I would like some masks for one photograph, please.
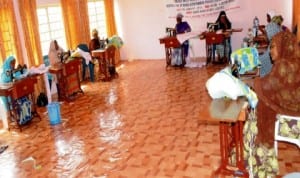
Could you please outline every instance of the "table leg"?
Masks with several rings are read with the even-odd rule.
[[[207,65],[211,62],[212,56],[212,45],[206,44],[206,65]]]
[[[221,160],[221,164],[217,170],[213,173],[214,176],[221,175],[232,175],[238,177],[249,177],[249,175],[246,169],[245,169],[243,157],[243,133],[242,131],[243,127],[243,123],[241,122],[234,123],[231,125],[232,123],[220,122],[219,129],[220,133],[220,148]],[[229,152],[235,149],[236,153],[235,152],[236,160],[236,165],[228,164],[230,163],[230,159]]]
[[[172,53],[171,48],[165,47],[166,61],[166,67],[170,66],[171,64]]]
[[[185,46],[181,45],[181,52],[182,62],[181,67],[184,67],[186,63],[186,57],[184,51],[184,47]]]
[[[98,59],[99,63],[98,61],[99,65],[99,73],[100,77],[103,73],[104,77],[103,81],[108,81],[107,66],[108,68],[107,63],[105,57],[102,57],[102,56]]]

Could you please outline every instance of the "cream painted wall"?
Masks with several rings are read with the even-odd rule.
[[[119,22],[118,26],[120,31],[120,35],[123,39],[125,44],[121,50],[121,60],[142,59],[161,59],[165,58],[164,50],[164,46],[160,44],[158,38],[165,36],[165,27],[175,27],[175,20],[166,19],[166,12],[164,8],[164,2],[160,0],[114,0],[119,7]],[[260,20],[261,25],[262,24],[266,23],[266,12],[271,9],[273,9],[284,17],[284,25],[291,27],[292,21],[292,0],[271,0],[273,1],[265,0],[240,0],[242,8],[238,10],[227,13],[228,16],[231,21],[234,28],[244,28],[243,32],[233,34],[232,39],[232,46],[233,50],[238,49],[240,46],[243,38],[246,34],[247,29],[252,26],[253,17],[257,16]],[[217,17],[213,16],[214,17],[209,17],[190,20],[189,23],[192,27],[193,30],[205,30],[206,21],[215,21]],[[200,57],[205,56],[205,42],[197,39],[193,39],[192,42],[193,49],[196,57]]]
[[[164,46],[160,44],[158,38],[165,36],[165,27],[175,27],[175,20],[169,19],[166,18],[166,11],[164,7],[164,1],[160,0],[114,0],[116,6],[119,11],[116,15],[117,19],[117,26],[119,34],[123,39],[125,44],[121,49],[121,60],[142,59],[161,59],[165,58],[164,50]],[[261,24],[266,23],[266,12],[271,9],[273,9],[280,13],[284,18],[284,25],[291,27],[292,21],[292,0],[240,0],[242,8],[238,10],[227,13],[228,16],[231,21],[234,28],[244,28],[243,32],[233,34],[232,39],[232,46],[233,50],[238,49],[240,46],[243,38],[246,34],[247,29],[252,26],[252,21],[255,15],[260,19]],[[216,21],[217,16],[212,16],[210,17],[202,18],[190,20],[188,21],[194,31],[205,30],[206,22]],[[205,56],[205,44],[203,40],[201,41],[197,39],[192,39],[191,42],[195,57],[201,57]],[[41,5],[49,3],[56,3],[60,0],[37,0],[38,4]]]

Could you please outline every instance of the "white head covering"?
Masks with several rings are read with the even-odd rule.
[[[176,16],[176,18],[183,18],[184,17],[182,13],[178,13]]]
[[[50,42],[50,46],[48,56],[50,64],[50,65],[54,65],[56,63],[60,62],[60,58],[58,57],[59,55],[60,54],[64,52],[64,51],[58,44],[58,49],[55,48],[55,44],[54,40]]]
[[[272,19],[276,14],[275,10],[269,10],[267,13],[271,18]]]

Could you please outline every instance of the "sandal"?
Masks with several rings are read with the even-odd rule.
[[[6,146],[1,146],[0,149],[0,154],[4,152],[8,147],[8,145],[4,145]]]

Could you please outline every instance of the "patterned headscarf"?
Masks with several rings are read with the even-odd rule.
[[[282,25],[283,20],[284,20],[282,16],[280,15],[276,15],[278,16],[274,16],[271,21],[279,25]]]
[[[284,111],[287,113],[289,112],[300,113],[300,76],[300,62],[299,47],[296,41],[296,36],[289,32],[281,32],[274,36],[272,41],[272,45],[276,45],[278,51],[279,57],[275,61],[272,71],[268,75],[261,79],[262,87],[261,85],[262,92],[265,97],[270,105],[274,105],[275,107],[280,108],[281,112]]]
[[[276,34],[273,38],[271,42],[271,46],[274,45],[276,46],[279,57],[279,58],[284,59],[288,58],[288,59],[292,58],[296,58],[300,56],[300,52],[299,47],[297,43],[297,39],[295,35],[289,32],[287,32],[283,31],[285,32],[280,32]]]

